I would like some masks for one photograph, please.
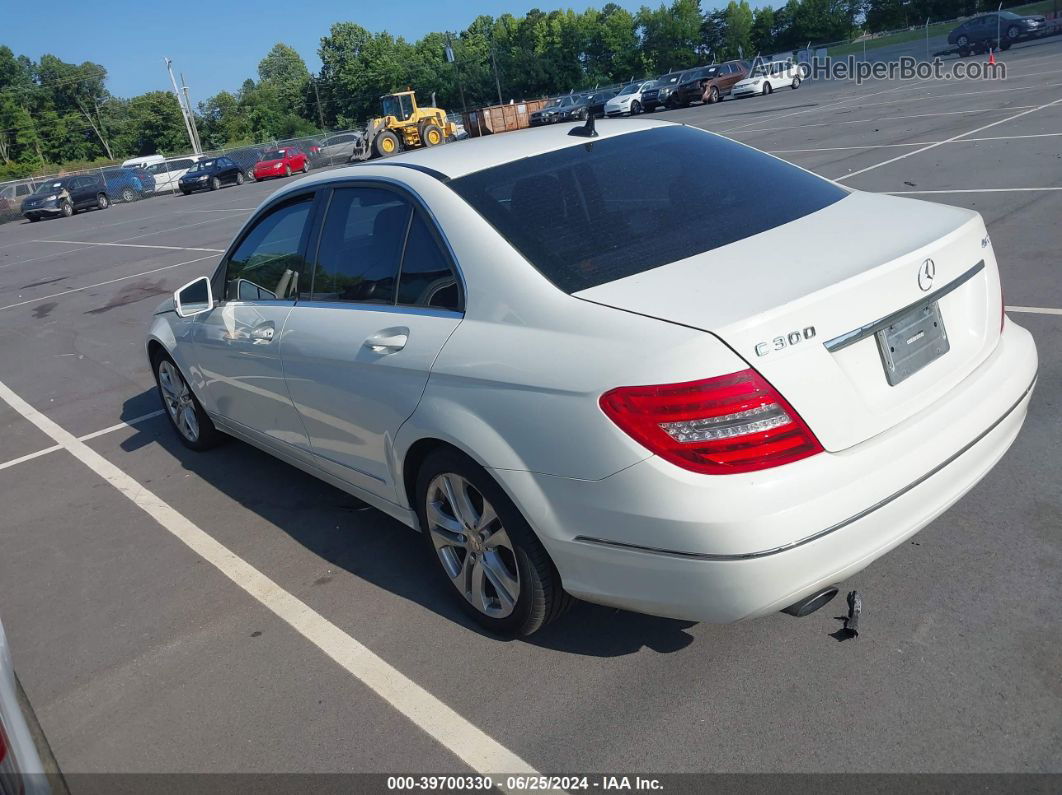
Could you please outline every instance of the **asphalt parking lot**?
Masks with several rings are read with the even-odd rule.
[[[817,82],[769,96],[655,115],[724,133],[851,187],[970,207],[983,213],[1000,262],[1011,319],[1033,331],[1042,364],[1026,427],[1005,459],[963,500],[913,539],[843,585],[864,594],[863,634],[838,643],[840,600],[804,620],[780,615],[732,626],[696,625],[581,604],[564,620],[528,640],[501,641],[478,632],[440,587],[413,533],[340,492],[239,442],[199,456],[178,445],[162,414],[144,351],[146,324],[161,297],[212,267],[245,217],[277,186],[256,184],[187,197],[167,197],[53,221],[0,226],[0,609],[21,679],[61,767],[68,772],[272,771],[433,773],[530,768],[544,772],[1062,772],[1062,421],[1062,278],[1062,38],[1016,46],[1006,54],[1007,81]]]

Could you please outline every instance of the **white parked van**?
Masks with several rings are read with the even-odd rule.
[[[154,154],[136,157],[128,159],[120,165],[124,168],[138,168],[145,169],[150,165],[164,162],[165,159],[163,155]]]
[[[195,163],[204,158],[198,154],[185,157],[165,160],[148,165],[145,170],[155,179],[155,194],[164,192],[177,190],[179,180]]]

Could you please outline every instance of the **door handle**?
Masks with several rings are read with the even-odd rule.
[[[275,332],[275,326],[270,322],[255,327],[251,330],[250,335],[253,344],[266,344],[271,343],[274,338]]]
[[[364,341],[364,345],[375,353],[386,354],[398,352],[404,348],[408,341],[409,332],[408,328],[401,327],[386,329],[372,335]]]

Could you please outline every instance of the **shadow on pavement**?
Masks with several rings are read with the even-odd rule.
[[[190,451],[179,442],[165,416],[136,426],[134,434],[119,445],[127,453],[155,443],[180,462],[184,468],[284,532],[325,561],[479,634],[488,635],[463,612],[419,535],[402,524],[349,495],[237,439],[203,454]],[[647,648],[660,653],[670,653],[688,646],[694,639],[686,630],[694,623],[654,617],[578,602],[568,615],[523,642],[572,654],[602,657],[623,656]],[[132,419],[160,408],[156,390],[149,390],[125,401],[121,418]]]

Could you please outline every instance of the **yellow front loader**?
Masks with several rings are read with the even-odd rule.
[[[385,157],[403,150],[440,145],[454,138],[455,126],[447,121],[445,110],[433,107],[418,107],[413,90],[386,95],[381,98],[383,116],[370,120],[356,145],[351,160],[366,160],[372,157]]]

